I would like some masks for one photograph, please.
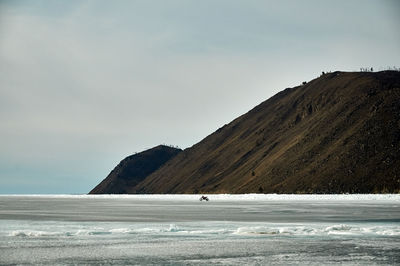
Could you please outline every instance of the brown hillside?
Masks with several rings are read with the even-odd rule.
[[[385,71],[376,73],[351,73],[337,72],[326,74],[304,85],[284,90],[220,129],[192,147],[183,151],[137,185],[127,191],[131,193],[248,193],[252,192],[277,193],[341,193],[400,192],[400,72]]]
[[[161,145],[156,147],[128,157],[121,161],[101,183],[94,188],[89,194],[120,194],[127,193],[128,189],[132,188],[144,179],[150,174],[159,168],[164,163],[178,154],[182,150],[166,146]]]

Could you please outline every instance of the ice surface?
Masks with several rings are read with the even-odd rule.
[[[85,194],[79,195],[60,194],[38,195],[32,194],[34,195],[0,195],[0,197],[16,197],[25,196],[41,198],[72,198],[76,199],[80,198],[85,199],[127,199],[150,200],[166,200],[189,201],[198,200],[203,195],[207,195],[210,200],[215,201],[389,201],[400,202],[400,194],[111,194],[89,195]]]
[[[204,228],[191,228],[184,225],[176,225],[172,224],[168,227],[160,228],[159,226],[149,227],[144,225],[140,228],[101,228],[103,229],[88,228],[84,230],[70,230],[67,225],[64,231],[42,231],[25,229],[23,230],[15,230],[8,232],[3,232],[9,236],[23,238],[73,237],[80,236],[113,235],[117,236],[127,234],[163,235],[171,235],[171,233],[182,236],[188,236],[227,235],[272,235],[302,236],[344,235],[363,236],[377,236],[381,235],[394,236],[400,236],[400,226],[359,226],[342,224],[338,225],[311,226],[309,225],[273,225],[267,226],[263,225],[253,226],[239,226],[231,225],[224,227],[212,225],[208,226],[204,225]]]
[[[20,223],[17,227],[25,229],[14,230],[10,229],[0,231],[1,235],[6,236],[24,238],[47,238],[52,237],[56,238],[63,237],[70,237],[108,235],[120,236],[125,235],[152,235],[156,236],[167,235],[193,236],[228,235],[254,235],[266,235],[309,236],[343,235],[366,236],[385,236],[400,236],[400,225],[388,225],[384,226],[380,225],[340,224],[335,225],[325,224],[281,224],[227,223],[201,223],[195,226],[193,223],[167,224],[137,224],[133,225],[109,223],[78,223],[65,223],[62,227],[58,226],[54,226],[50,223],[44,223],[39,226],[34,226],[35,230],[30,229],[33,225]],[[7,225],[1,223],[5,229]]]
[[[200,195],[24,195],[0,196],[0,264],[11,265],[31,264],[48,265],[94,264],[139,265],[208,265],[213,264],[236,265],[272,264],[277,265],[299,264],[304,265],[338,264],[359,265],[377,264],[392,265],[400,264],[400,195],[271,195],[265,194],[227,195],[210,195],[209,202],[199,202]]]

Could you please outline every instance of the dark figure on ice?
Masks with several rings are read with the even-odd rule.
[[[201,196],[199,200],[201,201],[206,200],[204,201],[209,201],[209,198],[206,196]]]

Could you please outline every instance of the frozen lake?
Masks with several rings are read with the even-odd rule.
[[[211,201],[199,202],[199,195],[0,195],[0,264],[128,264],[206,265],[213,264],[251,264],[319,264],[400,264],[400,195],[273,195],[250,194],[246,195],[208,195]]]

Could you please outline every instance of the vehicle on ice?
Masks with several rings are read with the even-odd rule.
[[[204,201],[209,201],[209,198],[206,196],[201,196],[199,200],[201,201],[206,200]]]

